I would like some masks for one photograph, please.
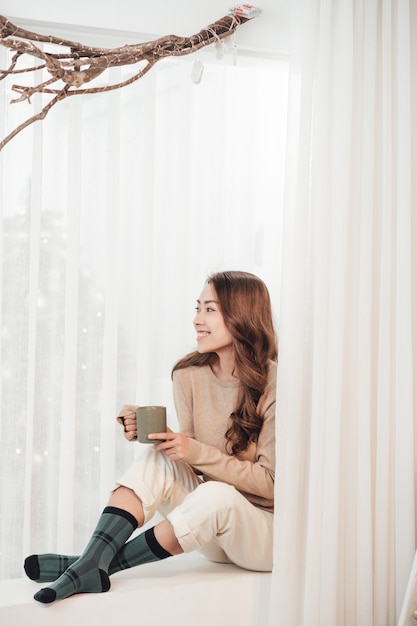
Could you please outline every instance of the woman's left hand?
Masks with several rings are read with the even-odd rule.
[[[159,451],[164,451],[172,460],[182,460],[184,457],[187,451],[189,443],[189,438],[181,433],[175,433],[170,431],[165,433],[155,433],[147,435],[149,439],[155,439],[156,449]],[[157,442],[157,439],[166,440],[160,443]]]

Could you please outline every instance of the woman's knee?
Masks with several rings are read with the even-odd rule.
[[[197,487],[194,493],[197,498],[201,498],[211,506],[213,507],[213,510],[227,506],[233,507],[236,499],[237,498],[241,497],[238,491],[233,486],[223,482],[213,481],[207,481]]]

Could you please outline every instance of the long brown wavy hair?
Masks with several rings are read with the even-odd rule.
[[[269,291],[263,281],[253,274],[239,271],[216,272],[206,279],[214,288],[225,324],[232,336],[235,355],[235,374],[240,383],[240,388],[237,405],[231,415],[231,424],[225,435],[234,455],[245,450],[251,442],[257,442],[263,422],[260,400],[267,386],[270,359],[276,362],[278,355],[277,339],[274,327]],[[177,370],[192,366],[202,366],[214,363],[218,358],[216,353],[200,353],[195,351],[180,359],[173,367],[172,374]]]

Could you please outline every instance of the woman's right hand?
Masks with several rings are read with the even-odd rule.
[[[129,441],[133,441],[137,439],[136,411],[137,406],[131,405],[124,405],[120,411],[117,420],[124,428],[124,434],[125,438]]]
[[[137,433],[136,414],[131,415],[133,416],[128,416],[123,418],[124,426],[124,436],[130,441],[137,440]]]

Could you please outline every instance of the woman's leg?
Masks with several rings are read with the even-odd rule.
[[[214,543],[221,548],[230,561],[243,568],[258,571],[272,571],[273,535],[273,514],[258,508],[252,504],[232,486],[221,482],[211,481],[202,484],[186,497],[182,503],[166,516],[172,525],[176,537],[184,552],[200,550],[205,554],[205,548]]]
[[[117,553],[137,527],[137,520],[129,511],[113,506],[107,506],[103,511],[98,521],[96,528],[81,557],[72,565],[49,587],[41,589],[33,597],[40,602],[48,604],[56,600],[65,598],[76,593],[95,593],[107,591],[110,587],[108,568],[112,560]]]
[[[109,500],[109,506],[125,511],[133,517],[139,526],[150,519],[159,507],[164,515],[183,500],[186,494],[199,485],[200,481],[189,466],[181,463],[175,463],[162,453],[147,449],[140,460],[134,464],[118,482]],[[127,543],[115,554],[107,568],[108,575],[127,568],[182,552],[169,522],[162,522],[160,525],[143,533]],[[32,555],[25,560],[25,571],[30,578],[39,582],[49,582],[57,579],[68,566],[72,566],[80,557],[74,556],[47,554]],[[105,591],[110,587],[107,580],[104,585],[94,584],[91,589],[80,588],[72,593],[87,591]],[[54,601],[52,592],[37,598],[41,601]],[[54,589],[53,585],[48,589]],[[144,507],[141,496],[145,503]]]
[[[26,558],[24,564],[24,569],[28,577],[38,582],[52,582],[59,578],[62,574],[80,558],[80,555],[73,556],[48,553],[47,554],[33,555]],[[140,528],[143,524],[144,514],[142,504],[137,495],[131,489],[121,486],[112,493],[107,505],[129,512],[136,521],[136,525]],[[111,562],[109,568],[109,575],[111,568]]]
[[[109,576],[122,570],[165,558],[169,556],[181,554],[183,551],[176,538],[172,525],[168,520],[165,520],[125,544],[113,558],[108,569]],[[52,582],[56,580],[71,566],[79,559],[79,555],[40,554],[27,557],[24,567],[28,577],[37,582]],[[157,543],[152,542],[152,534]],[[161,550],[156,549],[159,543]]]
[[[130,512],[136,519],[139,527],[143,526],[144,518],[144,513],[142,503],[134,491],[128,488],[121,486],[114,491],[109,501],[109,506],[115,506]],[[155,526],[155,536],[161,546],[172,555],[181,554],[183,551],[177,540],[173,530],[172,525],[167,519]]]
[[[122,486],[120,486],[112,492],[107,506],[113,506],[127,511],[136,518],[138,527],[143,526],[144,514],[142,503],[139,497],[129,488]]]
[[[164,520],[158,524],[154,528],[154,533],[157,540],[160,545],[168,552],[172,555],[178,555],[184,552],[175,534],[172,524],[168,520]]]

